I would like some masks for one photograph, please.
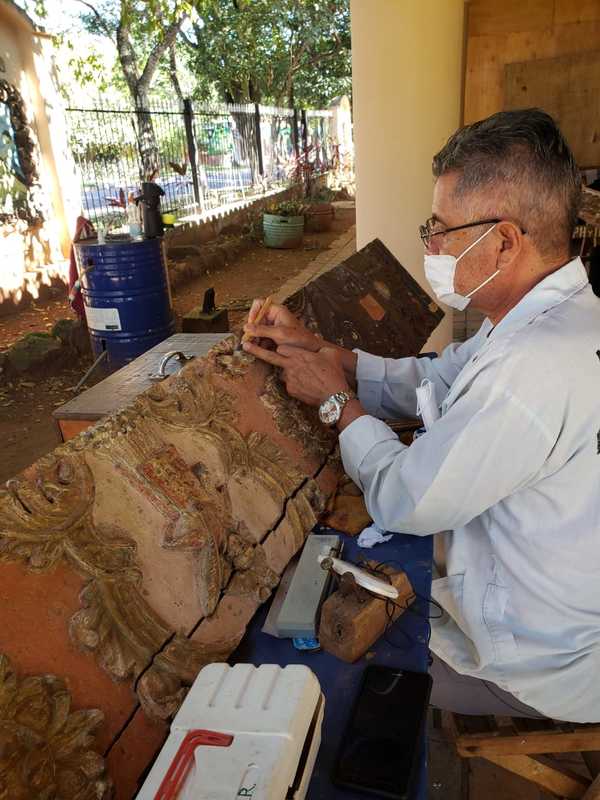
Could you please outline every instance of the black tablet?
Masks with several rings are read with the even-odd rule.
[[[420,738],[427,711],[432,682],[428,674],[411,672],[395,668],[372,665],[367,668],[346,729],[336,763],[333,779],[337,785],[394,800],[409,800],[420,744]]]

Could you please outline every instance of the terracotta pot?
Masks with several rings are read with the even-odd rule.
[[[312,232],[322,232],[330,230],[334,216],[334,210],[331,203],[315,203],[309,207],[305,213],[306,223],[306,230]]]

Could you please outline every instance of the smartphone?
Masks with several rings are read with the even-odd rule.
[[[431,690],[432,680],[430,675],[384,666],[372,665],[366,668],[358,695],[355,701],[336,761],[333,779],[336,785],[394,800],[409,800],[420,748],[420,737],[423,730]]]

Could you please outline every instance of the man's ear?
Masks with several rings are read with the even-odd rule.
[[[523,244],[523,234],[518,226],[509,222],[500,222],[497,227],[497,234],[500,238],[500,250],[497,265],[499,269],[507,269],[515,262],[522,250]]]

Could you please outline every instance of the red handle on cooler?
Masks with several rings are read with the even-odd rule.
[[[233,740],[233,735],[207,730],[190,730],[186,735],[168,769],[155,796],[155,800],[176,800],[180,790],[191,768],[195,751],[199,747],[203,746],[226,747],[230,746]]]

